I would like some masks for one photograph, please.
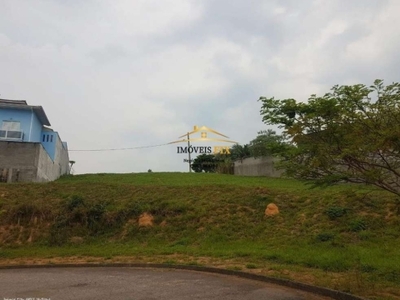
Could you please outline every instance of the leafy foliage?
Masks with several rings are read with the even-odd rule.
[[[259,157],[275,155],[279,155],[285,152],[290,146],[287,142],[285,136],[276,134],[276,131],[270,130],[265,130],[259,131],[257,136],[255,139],[251,140],[249,144],[242,145],[236,144],[231,147],[229,156],[232,161],[242,160],[249,157]]]
[[[215,155],[209,154],[204,154],[197,156],[193,161],[193,162],[191,166],[194,171],[198,173],[200,172],[213,173],[216,171],[218,164],[219,160],[218,159]]]
[[[329,207],[325,212],[331,220],[334,220],[345,215],[347,213],[347,209],[342,207],[338,207],[334,206],[336,207]]]
[[[382,80],[376,80],[373,85],[369,87],[361,84],[350,86],[334,86],[330,92],[321,97],[312,94],[307,103],[299,102],[293,99],[280,100],[272,98],[261,97],[262,106],[261,113],[264,122],[269,125],[278,125],[282,128],[294,147],[285,152],[287,162],[283,164],[288,174],[296,178],[311,180],[318,185],[328,185],[345,181],[350,182],[371,184],[400,196],[400,83],[395,83],[385,86]]]
[[[360,231],[368,229],[367,228],[367,226],[364,220],[359,218],[355,218],[357,219],[352,220],[349,227],[351,231],[356,232]]]
[[[230,156],[232,161],[240,160],[244,160],[243,159],[251,156],[251,154],[250,149],[248,144],[242,145],[238,144],[234,144],[230,149]]]
[[[268,130],[263,130],[258,132],[258,136],[250,142],[249,147],[250,152],[251,156],[256,158],[259,157],[280,154],[285,152],[289,146],[286,142],[285,137],[281,135],[277,135],[275,131],[270,129]]]

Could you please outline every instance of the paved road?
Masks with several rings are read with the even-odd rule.
[[[278,299],[282,300],[315,299],[327,299],[269,284],[230,276],[182,270],[162,269],[149,269],[114,267],[97,267],[95,268],[53,268],[43,269],[39,268],[0,270],[0,300],[11,299],[26,300],[30,298],[44,300],[84,299],[89,300],[128,299],[137,300],[170,299],[178,300],[191,299],[247,300]]]

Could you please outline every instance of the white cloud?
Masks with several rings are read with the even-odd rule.
[[[201,9],[194,1],[180,0],[165,0],[161,2],[157,0],[137,0],[135,1],[127,0],[121,1],[108,1],[104,7],[104,11],[111,7],[112,17],[116,22],[116,26],[119,32],[127,36],[136,35],[142,36],[152,34],[171,34],[179,26],[184,26],[189,22],[199,19],[201,15]]]
[[[258,131],[267,127],[261,122],[259,96],[305,100],[311,93],[325,93],[333,84],[356,83],[370,84],[375,77],[398,81],[400,37],[397,28],[400,9],[398,1],[365,0],[348,2],[343,0],[321,1],[252,1],[245,4],[239,1],[230,2],[171,0],[161,2],[156,0],[58,1],[37,0],[34,5],[29,1],[4,0],[0,4],[3,14],[0,20],[0,64],[5,72],[0,73],[0,93],[2,98],[25,99],[30,103],[43,106],[53,126],[69,144],[70,149],[115,148],[162,144],[176,139],[195,125],[206,125],[228,135],[233,139],[245,143],[253,139]],[[175,145],[154,148],[108,152],[71,152],[71,158],[77,161],[76,172],[128,172],[147,171],[150,167],[154,171],[186,171],[187,165],[182,162],[184,157],[177,155]]]
[[[288,10],[284,7],[280,6],[273,9],[273,14],[275,15],[279,15],[283,14]]]
[[[399,52],[400,42],[400,33],[398,29],[400,26],[400,19],[398,18],[400,10],[400,1],[390,1],[383,11],[377,15],[375,19],[365,23],[366,28],[369,30],[369,35],[351,42],[346,48],[346,58],[349,60],[354,60],[366,63],[372,63],[377,60],[378,61],[384,62],[388,59],[391,59],[394,54]]]

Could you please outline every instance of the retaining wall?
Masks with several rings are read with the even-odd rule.
[[[64,148],[61,141],[57,142],[56,156],[54,162],[50,157],[42,145],[39,143],[0,141],[0,181],[7,182],[41,182],[57,180],[61,175],[68,174],[69,168],[68,161],[69,163],[68,153],[67,149]]]

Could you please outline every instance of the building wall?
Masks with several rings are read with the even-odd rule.
[[[56,136],[55,141],[55,155],[54,160],[55,164],[58,164],[60,169],[61,175],[68,174],[69,174],[69,158],[67,144],[61,141],[60,137],[57,132],[55,132]]]
[[[37,173],[37,180],[35,181],[42,182],[51,181],[55,180],[61,176],[61,168],[59,164],[53,161],[43,147],[42,147],[38,154]]]
[[[21,126],[21,130],[24,133],[23,140],[28,142],[30,141],[35,142],[39,142],[41,137],[42,125],[38,119],[36,115],[32,110],[12,109],[6,109],[2,108],[0,111],[0,127],[3,121],[19,121]]]
[[[62,175],[69,173],[69,164],[68,151],[63,146],[63,144],[60,139],[57,139],[56,146],[56,153],[54,162],[50,157],[44,148],[41,143],[28,143],[18,142],[0,141],[0,177],[5,177],[1,175],[11,171],[12,175],[12,181],[25,182],[42,182],[55,180]]]
[[[262,157],[258,158],[247,158],[240,161],[236,161],[234,164],[234,175],[251,176],[260,176],[275,177],[279,177],[283,174],[283,170],[277,170],[275,166],[277,159],[273,157]]]
[[[59,162],[61,167],[61,175],[63,175],[70,174],[70,170],[69,157],[68,147],[66,142],[62,142],[61,139],[59,139],[60,143],[57,143],[56,147],[58,149],[60,149],[55,152],[60,154]]]
[[[58,134],[57,132],[49,131],[42,131],[41,140],[41,142],[43,146],[49,155],[52,160],[54,161],[56,152],[56,149],[57,139],[59,139]]]
[[[42,124],[39,120],[34,112],[32,112],[32,127],[30,140],[27,141],[36,142],[40,142],[41,135],[43,126]]]
[[[4,182],[7,176],[10,169],[12,173],[12,181],[24,181],[28,182],[32,181],[36,181],[37,173],[37,157],[39,145],[41,147],[40,143],[28,143],[14,142],[0,141],[0,168],[2,177]]]
[[[68,149],[66,149],[57,132],[49,132],[53,134],[54,153],[54,157],[52,159],[44,147],[42,147],[40,152],[39,152],[37,165],[38,169],[37,174],[37,181],[52,181],[57,179],[61,176],[69,173],[69,162]]]

